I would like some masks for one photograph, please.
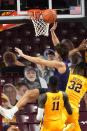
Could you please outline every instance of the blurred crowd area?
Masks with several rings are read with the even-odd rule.
[[[35,37],[34,29],[30,22],[29,24],[22,25],[22,26],[0,32],[0,68],[1,72],[0,76],[1,78],[2,96],[2,106],[5,108],[12,108],[21,98],[27,90],[29,90],[37,88],[48,88],[48,85],[50,76],[54,75],[54,70],[56,69],[46,67],[42,65],[38,65],[33,64],[30,62],[25,60],[19,56],[16,52],[14,54],[14,48],[17,47],[23,50],[26,55],[36,56],[41,58],[42,59],[46,59],[51,60],[55,59],[55,55],[53,51],[51,50],[44,51],[49,48],[53,50],[53,45],[50,34],[48,37]],[[32,131],[39,131],[39,124],[36,120],[37,111],[38,105],[36,100],[35,102],[31,103],[29,103],[18,112],[15,116],[12,121],[10,121],[4,118],[2,118],[3,127],[3,131]],[[69,49],[70,50],[74,48],[74,47],[78,47],[82,41],[82,40],[87,38],[87,30],[83,24],[84,23],[78,22],[61,22],[59,23],[58,24],[58,28],[56,31],[56,33],[60,40],[61,41],[67,45],[68,45]],[[79,104],[80,112],[80,125],[81,125],[83,129],[82,131],[86,131],[87,130],[86,125],[87,127],[87,119],[86,115],[87,111],[87,93],[86,93],[81,101],[80,106]],[[71,62],[74,64],[78,63],[81,57],[81,54],[77,53],[72,57]],[[12,126],[17,127],[17,129],[15,128],[14,130],[9,127]],[[84,57],[84,52],[82,52],[82,56]],[[69,67],[71,68],[71,63],[69,63]]]
[[[1,71],[1,75],[2,81],[1,79],[2,93],[1,97],[2,99],[2,106],[7,109],[9,109],[13,107],[21,98],[27,90],[29,90],[37,88],[48,88],[49,78],[54,75],[54,70],[53,68],[49,68],[42,65],[37,64],[33,65],[32,64],[28,66],[27,67],[26,63],[19,63],[18,59],[14,58],[16,59],[15,60],[11,59],[13,56],[15,57],[15,54],[9,51],[8,51],[3,54],[3,57],[5,65],[5,66]],[[6,119],[7,118],[2,117],[3,129],[3,131],[39,131],[40,129],[39,123],[36,120],[36,116],[37,114],[38,104],[36,100],[35,102],[31,103],[28,104],[24,107],[18,112],[16,114],[12,120],[11,121]],[[55,55],[53,51],[54,50],[46,50],[45,55],[45,57],[40,55],[36,57],[38,57],[42,59],[48,59],[50,60],[55,59]],[[87,93],[86,93],[81,101],[80,105],[79,106],[81,113],[83,110],[83,112],[87,111]],[[16,129],[11,129],[11,127]],[[7,56],[9,57],[7,59],[6,55]],[[11,55],[7,55],[8,54],[9,54]]]
[[[29,90],[37,88],[48,88],[49,78],[54,75],[54,69],[46,67],[42,65],[37,64],[35,65],[30,65],[28,66],[24,63],[19,62],[15,57],[16,57],[15,54],[9,51],[8,51],[3,54],[4,63],[5,65],[3,69],[2,67],[1,74],[2,81],[1,79],[2,92],[2,96],[1,94],[2,100],[2,105],[3,107],[8,109],[13,107],[21,98],[27,90]],[[30,103],[20,110],[15,116],[12,120],[12,121],[7,120],[6,118],[2,117],[3,129],[4,131],[8,131],[7,130],[8,126],[11,126],[12,124],[15,126],[20,126],[18,127],[22,130],[21,131],[23,130],[23,128],[20,124],[21,123],[23,122],[24,123],[28,122],[29,124],[29,120],[31,122],[37,121],[35,119],[37,112],[38,104],[36,100],[34,103]],[[32,131],[35,130],[39,131],[39,123],[37,123],[37,124],[35,127],[31,125],[29,126],[31,127],[27,127],[23,125],[26,131],[28,130],[28,128],[32,129]],[[52,56],[54,60],[54,53],[51,52],[49,55],[49,51],[47,51],[47,55],[52,59]],[[46,58],[43,56],[38,56],[39,58],[44,59]],[[32,120],[32,118],[33,114],[34,116]],[[15,58],[15,60],[13,59],[11,58]],[[7,57],[8,55],[8,59]],[[18,124],[19,122],[19,125]]]

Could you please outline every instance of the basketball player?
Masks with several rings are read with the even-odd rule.
[[[87,77],[85,71],[86,67],[84,62],[83,61],[81,62],[75,66],[75,67],[70,74],[66,89],[66,92],[69,98],[69,101],[73,110],[73,113],[70,117],[66,112],[65,110],[63,114],[63,120],[66,115],[66,124],[73,123],[74,123],[75,127],[74,131],[81,131],[78,120],[79,118],[79,105],[80,101],[85,93],[86,93],[87,89]]]
[[[66,46],[62,44],[61,44],[57,46],[56,49],[55,53],[56,55],[56,59],[58,60],[53,60],[51,61],[42,59],[35,57],[28,56],[24,54],[23,53],[20,49],[16,48],[15,47],[16,52],[18,52],[19,53],[21,57],[23,57],[28,60],[37,64],[42,64],[49,67],[53,67],[57,69],[56,70],[59,72],[60,76],[59,74],[59,79],[58,88],[59,86],[61,90],[65,90],[68,79],[69,73],[69,69],[67,63],[63,61],[66,60],[68,57],[68,50]],[[16,106],[13,107],[12,112],[10,110],[10,114],[5,112],[5,116],[3,117],[6,117],[8,119],[12,119],[13,116],[18,110],[29,102],[33,102],[34,101],[38,98],[39,94],[44,92],[44,91],[37,89],[39,90],[35,89],[33,90],[29,90],[25,92],[24,96],[20,99],[16,105]],[[4,111],[2,111],[2,107],[0,107],[0,112],[3,116],[4,115]],[[46,89],[45,90],[46,92]]]
[[[64,123],[62,121],[62,111],[64,106],[65,108],[66,109],[68,114],[71,115],[72,113],[72,109],[69,103],[67,94],[61,91],[59,91],[57,90],[58,86],[58,78],[54,76],[52,76],[51,78],[50,76],[49,83],[49,90],[50,92],[40,95],[38,101],[39,107],[38,109],[37,120],[40,120],[38,121],[42,120],[43,116],[44,113],[44,118],[43,125],[41,129],[41,131],[63,131],[64,125]]]
[[[6,118],[10,119],[11,118],[12,120],[13,115],[23,106],[27,104],[29,102],[35,101],[38,97],[40,93],[43,93],[43,91],[38,89],[33,89],[35,90],[30,90],[26,91],[26,93],[24,95],[16,105],[17,106],[14,106],[12,110],[11,109],[10,114],[1,110],[3,109],[0,107],[0,113],[6,117]],[[60,59],[60,61],[54,60],[55,61],[50,61],[44,60],[34,57],[28,56],[24,54],[23,53],[20,49],[16,48],[16,50],[20,55],[20,56],[24,57],[24,58],[36,63],[42,64],[46,66],[53,67],[57,68],[58,71],[62,73],[60,74],[64,74],[64,75],[68,73],[64,73],[69,71],[70,70],[66,71],[67,70],[66,67],[65,63],[61,61],[62,59],[60,55],[56,53],[57,56],[56,57]],[[61,82],[60,86],[63,82],[64,89],[66,84],[67,84],[66,80],[64,83],[63,79],[60,79],[63,77],[60,77],[59,83],[61,80]],[[64,49],[63,50],[62,46],[59,45],[57,49],[58,49],[57,51],[61,49],[61,53],[63,54],[61,55],[66,55],[64,54],[65,52],[62,52]],[[63,57],[66,57],[67,59],[68,55],[68,50],[66,51],[65,49],[66,53],[67,55]],[[64,80],[66,77],[65,75]],[[64,47],[66,48],[65,45]]]
[[[87,45],[87,39],[85,40],[85,38],[82,42],[78,47],[70,51],[69,51],[69,57],[71,57],[75,53],[79,51],[86,49],[86,45]],[[54,24],[53,27],[50,30],[51,32],[52,40],[55,47],[57,44],[60,44],[60,42],[57,36],[56,37],[55,31],[57,27],[57,22],[54,22]],[[73,119],[74,122],[76,123],[77,126],[76,126],[76,129],[75,129],[76,131],[81,131],[80,127],[79,128],[78,117],[76,117],[76,120]],[[71,96],[72,93],[72,90],[71,90],[71,95],[70,92],[67,91],[68,95]],[[75,103],[75,100],[73,100],[73,103]],[[77,116],[73,113],[73,116]],[[80,59],[80,61],[77,61],[80,62],[82,60]],[[79,113],[79,111],[77,115],[78,116]],[[72,102],[70,102],[72,104]],[[68,46],[68,44],[67,45]],[[73,45],[72,46],[73,47]],[[69,42],[68,43],[69,43]],[[75,96],[74,97],[75,97]],[[73,97],[72,97],[73,98]],[[71,98],[70,98],[71,99]],[[72,101],[72,100],[71,100]],[[80,101],[80,100],[79,100]],[[79,102],[78,103],[79,103]],[[78,108],[79,109],[79,108]],[[75,110],[74,110],[75,111]],[[69,121],[68,121],[69,122]],[[70,122],[71,122],[71,121]]]
[[[55,68],[57,73],[56,74],[57,78],[58,76],[59,81],[58,85],[60,88],[60,90],[65,91],[67,82],[68,81],[69,73],[69,68],[67,63],[68,55],[69,52],[67,47],[63,44],[60,44],[56,46],[55,49],[56,60],[50,60],[52,61],[46,60],[45,60],[35,57],[28,56],[23,53],[22,50],[21,50],[17,48],[15,48],[16,52],[20,54],[20,56],[26,59],[27,60],[32,62],[36,64],[41,64],[48,67]]]
[[[72,70],[72,74],[71,72],[70,75],[67,86],[66,92],[69,96],[69,100],[73,110],[73,115],[72,113],[71,117],[67,114],[65,110],[64,109],[63,114],[64,124],[66,121],[66,124],[73,123],[75,124],[75,128],[74,131],[81,131],[78,121],[79,115],[79,104],[81,99],[87,90],[87,78],[85,76],[85,71],[84,73],[85,66],[84,62],[80,62],[79,64],[75,66],[76,67]],[[31,102],[35,100],[40,96],[38,95],[45,92],[45,89],[35,89],[33,90],[28,90],[18,103],[13,108],[9,110],[3,109],[0,105],[0,114],[7,118],[8,119],[12,119],[12,118],[17,111],[23,106],[27,104],[29,102]],[[69,130],[71,131],[71,129]]]
[[[64,40],[61,42],[60,42],[58,37],[56,36],[55,31],[57,27],[57,22],[54,22],[53,26],[50,30],[53,44],[54,46],[58,46],[57,45],[62,43],[68,47],[69,51],[69,55],[68,56],[69,58],[73,55],[78,52],[86,49],[87,41],[87,39],[84,39],[81,43],[77,48],[74,48],[74,47],[73,43],[69,40],[65,39],[65,42]],[[70,48],[70,44],[71,46],[73,48]]]

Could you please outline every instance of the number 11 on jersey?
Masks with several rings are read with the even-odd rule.
[[[55,110],[59,110],[59,101],[57,102],[53,102],[53,106],[52,110],[54,111]]]

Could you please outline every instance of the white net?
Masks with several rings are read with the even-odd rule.
[[[39,20],[32,20],[34,26],[35,32],[35,36],[41,36],[39,35],[48,36],[49,34],[49,24],[45,22],[41,19]]]

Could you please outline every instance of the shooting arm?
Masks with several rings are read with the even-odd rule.
[[[58,62],[54,60],[51,61],[38,58],[25,55],[23,55],[23,59],[24,58],[27,60],[32,62],[36,64],[42,64],[42,65],[55,68],[59,66],[62,66],[61,62]]]
[[[36,64],[42,64],[42,65],[54,68],[58,68],[57,69],[60,67],[64,66],[64,64],[65,63],[54,60],[51,61],[42,59],[36,57],[32,57],[24,54],[25,53],[21,52],[23,51],[18,48],[15,48],[15,50],[18,54],[19,52],[19,55],[27,60]]]
[[[86,49],[87,43],[87,39],[84,39],[77,48],[73,49],[74,50],[69,51],[69,57],[70,57],[75,54],[75,53]]]
[[[52,41],[54,46],[55,46],[60,43],[60,42],[54,31],[52,29],[51,33]]]
[[[79,52],[79,50],[80,49],[76,48],[70,51],[69,52],[69,57],[71,57],[73,55],[77,52]]]
[[[57,27],[57,22],[54,22],[53,26],[50,30],[52,39],[53,45],[55,46],[61,42],[59,40],[55,33],[55,31]]]

